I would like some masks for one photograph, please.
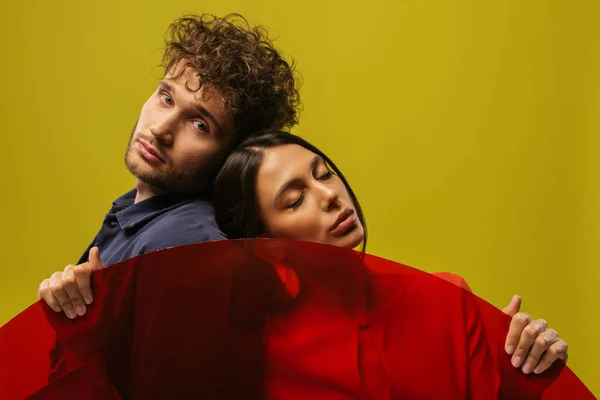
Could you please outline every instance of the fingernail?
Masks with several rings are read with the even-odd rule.
[[[84,300],[87,305],[91,304],[93,302],[93,298],[90,296],[84,296]]]
[[[70,319],[74,319],[76,316],[75,312],[71,309],[66,309],[65,312],[66,316]]]
[[[543,366],[539,365],[534,369],[534,373],[538,374],[542,372],[542,367]]]
[[[513,367],[517,368],[521,365],[522,359],[520,357],[516,357],[512,359],[512,363]]]
[[[76,306],[75,310],[77,314],[77,315],[82,316],[85,314],[86,310],[84,306]]]
[[[533,367],[532,367],[531,363],[526,363],[524,367],[523,366],[523,371],[525,374],[529,374],[531,371]]]
[[[509,345],[506,350],[507,354],[512,355],[514,351],[514,347],[513,345]]]

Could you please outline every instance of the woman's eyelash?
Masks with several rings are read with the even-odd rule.
[[[300,206],[303,200],[305,195],[305,194],[304,190],[302,192],[298,199],[292,203],[286,206],[286,208],[296,209]],[[315,179],[320,180],[326,180],[328,179],[334,175],[332,171],[328,170],[326,173]]]
[[[302,203],[304,196],[304,192],[303,190],[300,196],[296,201],[289,205],[288,204],[288,208],[296,209]]]
[[[328,170],[325,174],[318,178],[316,179],[319,180],[325,180],[329,178],[333,175],[333,172],[330,170]]]

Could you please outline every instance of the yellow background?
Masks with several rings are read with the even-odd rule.
[[[304,78],[302,93],[305,109],[297,132],[324,149],[346,173],[366,210],[371,236],[369,252],[430,271],[450,270],[463,275],[478,294],[501,307],[517,292],[524,298],[524,311],[546,319],[570,343],[570,365],[594,392],[600,396],[599,366],[600,294],[600,162],[597,154],[600,149],[600,7],[597,1],[458,0],[454,1],[374,0],[366,2],[261,0],[149,1],[34,1],[3,1],[0,6],[2,161],[2,261],[0,285],[0,324],[8,320],[36,299],[37,284],[52,272],[76,261],[96,232],[112,200],[134,185],[122,162],[130,130],[146,97],[155,89],[163,33],[169,23],[183,12],[242,13],[252,22],[267,26],[282,51],[294,57]]]

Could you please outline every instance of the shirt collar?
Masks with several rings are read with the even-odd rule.
[[[162,214],[177,207],[194,200],[188,196],[170,193],[166,193],[152,197],[137,203],[133,203],[137,192],[134,188],[133,190],[125,194],[113,202],[111,213],[114,213],[121,228],[126,231],[137,229],[142,225]]]

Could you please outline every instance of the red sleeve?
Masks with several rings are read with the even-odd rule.
[[[475,302],[477,308],[468,307],[469,339],[469,346],[472,351],[469,357],[474,357],[475,363],[475,368],[483,367],[483,360],[478,352],[485,344],[493,358],[496,370],[496,377],[500,386],[499,399],[540,399],[544,393],[558,377],[564,365],[560,360],[554,363],[551,369],[540,375],[525,375],[518,369],[513,367],[510,361],[510,357],[504,350],[504,344],[510,322],[510,317],[504,314],[500,314],[497,309],[483,300],[471,295]],[[472,293],[471,289],[467,283],[461,276],[446,272],[441,272],[434,275]],[[479,322],[483,321],[483,325]]]
[[[554,366],[551,371],[542,376],[526,375],[519,369],[513,367],[510,362],[510,357],[498,348],[498,343],[493,334],[488,334],[485,321],[481,313],[479,304],[480,300],[468,292],[465,305],[466,311],[468,357],[469,363],[468,367],[469,373],[469,391],[471,399],[526,400],[541,399],[545,391],[556,379],[560,370],[560,362]],[[502,330],[503,335],[506,330]]]
[[[500,380],[492,353],[489,347],[485,325],[481,314],[476,302],[475,296],[470,293],[464,293],[464,316],[466,325],[465,330],[467,334],[467,347],[469,394],[469,399],[501,399],[499,385],[500,387]]]
[[[525,399],[529,400],[540,399],[544,394],[560,376],[565,366],[561,360],[557,360],[548,370],[541,374],[525,374],[518,368],[514,368],[511,363],[511,356],[506,353],[504,349],[505,340],[509,329],[511,318],[484,300],[473,296],[477,301],[477,305],[483,317],[487,333],[487,340],[492,353],[495,359],[496,367],[500,379],[501,399]],[[573,382],[572,383],[574,388],[579,386]]]

